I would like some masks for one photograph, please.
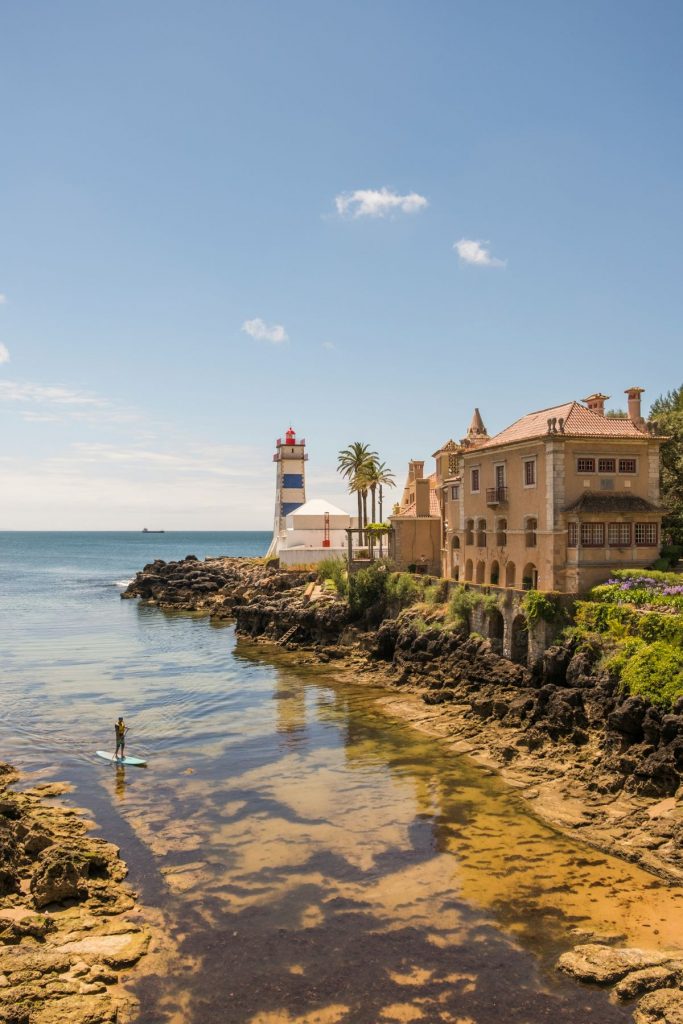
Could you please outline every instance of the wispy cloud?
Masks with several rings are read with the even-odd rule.
[[[33,415],[33,421],[37,422],[49,415],[51,419],[73,419],[105,421],[121,423],[138,419],[137,413],[99,395],[59,385],[48,385],[32,382],[12,380],[0,380],[0,404],[17,405],[20,409],[20,415],[25,419],[30,419],[31,406],[39,415]]]
[[[384,217],[396,211],[411,214],[422,210],[428,206],[428,200],[416,192],[401,195],[384,187],[378,190],[368,189],[361,189],[348,193],[343,193],[335,197],[335,205],[339,216],[349,215],[355,218],[366,216],[373,217]]]
[[[321,347],[326,350],[331,351],[336,350],[336,346],[333,342],[329,341],[323,341]]]
[[[288,341],[288,336],[283,325],[279,324],[268,325],[260,317],[244,321],[241,330],[256,340],[265,341],[275,344],[279,344]]]
[[[4,344],[0,343],[0,364],[3,364],[9,362],[10,358],[9,352],[7,348]]]
[[[461,261],[468,264],[487,267],[505,267],[507,262],[492,256],[489,249],[485,247],[491,243],[478,240],[469,240],[463,238],[454,244],[454,249],[456,250]]]
[[[7,300],[6,294],[0,293],[0,305],[2,305],[6,304]]]
[[[107,404],[106,400],[94,395],[57,385],[42,385],[29,382],[11,381],[0,381],[0,400],[7,401],[32,402],[71,405],[103,406]]]

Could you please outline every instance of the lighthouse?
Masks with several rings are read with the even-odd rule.
[[[295,430],[290,426],[285,435],[284,442],[280,437],[276,442],[276,450],[272,460],[276,463],[276,492],[273,537],[266,556],[277,556],[286,534],[286,517],[305,503],[305,463],[308,459],[305,449],[305,438],[297,440]]]

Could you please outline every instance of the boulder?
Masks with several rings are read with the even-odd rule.
[[[637,1005],[634,1015],[634,1024],[683,1024],[683,991],[677,988],[661,988],[644,996]]]
[[[19,852],[15,826],[10,820],[0,817],[0,896],[19,891],[19,878],[18,874]]]
[[[34,905],[39,909],[53,903],[60,903],[70,899],[81,900],[87,898],[88,892],[79,861],[75,859],[69,850],[58,846],[53,846],[45,850],[39,857],[38,862],[30,881],[30,891],[33,897]]]
[[[608,725],[610,729],[626,736],[633,741],[640,742],[643,738],[643,724],[649,705],[639,697],[629,697],[615,708],[608,716]]]
[[[615,987],[615,992],[621,1000],[629,1000],[648,992],[675,984],[678,975],[675,966],[657,966],[632,972],[626,975]]]
[[[557,965],[558,969],[582,981],[603,984],[612,984],[624,978],[629,972],[662,966],[669,962],[671,958],[665,954],[636,948],[619,948],[590,943],[578,946],[559,957]]]

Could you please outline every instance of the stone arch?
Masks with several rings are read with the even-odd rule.
[[[497,653],[502,655],[503,651],[504,633],[505,625],[504,618],[500,610],[496,609],[492,609],[487,616],[487,631],[493,650]]]
[[[485,584],[486,563],[482,560],[477,561],[476,574],[476,584]]]
[[[487,524],[485,519],[479,519],[477,523],[477,538],[476,543],[478,547],[486,548],[487,539]]]
[[[468,559],[465,564],[465,581],[471,582],[473,578],[473,564],[472,559]]]
[[[498,560],[494,560],[491,565],[490,569],[490,573],[489,577],[491,585],[498,586],[500,583],[500,568]]]
[[[514,617],[511,626],[511,632],[510,655],[512,662],[519,664],[527,664],[529,643],[527,622],[523,614],[519,614]]]
[[[527,563],[523,570],[522,579],[522,585],[524,590],[535,590],[538,586],[538,572],[536,566],[532,563]]]
[[[458,535],[457,534],[452,536],[452,546],[453,550],[457,550],[460,549],[460,539]]]
[[[514,562],[508,562],[506,566],[505,579],[505,586],[507,587],[514,588],[516,584],[516,568]]]

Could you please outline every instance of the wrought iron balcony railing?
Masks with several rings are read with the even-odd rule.
[[[495,505],[507,502],[507,494],[508,490],[506,486],[498,486],[500,487],[487,488],[486,493],[486,501],[488,505]]]

